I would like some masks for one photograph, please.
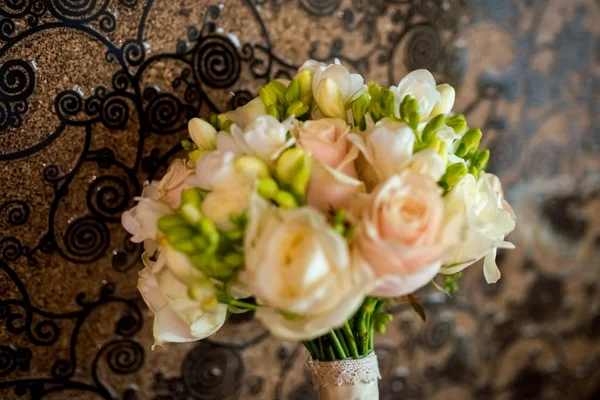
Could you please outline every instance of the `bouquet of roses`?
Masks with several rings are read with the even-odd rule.
[[[373,332],[383,332],[391,317],[385,305],[401,297],[413,304],[411,293],[431,282],[441,290],[452,290],[461,270],[483,258],[484,279],[492,283],[501,277],[495,261],[496,249],[513,247],[503,238],[515,228],[515,215],[504,199],[498,177],[485,172],[490,152],[479,148],[482,131],[468,126],[463,115],[451,113],[456,92],[447,84],[436,86],[433,76],[426,69],[409,73],[398,85],[386,89],[374,83],[364,84],[363,78],[340,65],[307,61],[291,81],[273,80],[259,90],[260,96],[236,110],[189,122],[190,139],[182,142],[188,158],[174,160],[163,179],[147,183],[136,206],[123,214],[122,223],[134,242],[144,242],[143,269],[140,273],[139,290],[154,315],[155,343],[196,341],[217,332],[229,315],[255,309],[255,315],[275,337],[303,342],[310,355],[308,363],[322,398],[377,399],[378,370],[373,348]],[[433,281],[437,274],[445,275],[442,286]]]

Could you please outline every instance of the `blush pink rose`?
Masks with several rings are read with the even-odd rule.
[[[426,176],[408,170],[399,175],[394,175],[377,187],[363,201],[358,209],[357,217],[358,231],[352,242],[352,246],[359,256],[371,266],[377,280],[376,288],[372,294],[376,296],[393,297],[409,294],[427,284],[437,273],[441,265],[441,259],[446,246],[441,239],[444,211],[444,205],[439,188],[434,180]]]
[[[358,179],[354,163],[360,151],[346,139],[350,129],[344,120],[332,118],[324,118],[317,120],[305,122],[297,131],[297,142],[299,146],[310,151],[314,161],[312,174],[307,193],[307,200],[308,204],[324,212],[334,208],[346,207],[354,194],[365,191],[364,184]]]
[[[185,189],[192,187],[192,185],[188,182],[188,178],[194,174],[194,169],[187,165],[186,160],[180,159],[176,159],[168,168],[167,172],[158,185],[159,199],[169,204],[172,208],[177,209],[181,202],[181,192]]]

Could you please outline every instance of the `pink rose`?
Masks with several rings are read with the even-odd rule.
[[[441,239],[444,211],[444,205],[439,188],[434,180],[426,176],[408,170],[399,175],[394,175],[377,187],[364,200],[358,209],[358,231],[352,243],[354,249],[372,268],[377,280],[376,288],[372,294],[376,296],[394,297],[409,294],[428,283],[438,272],[446,245]]]
[[[354,163],[359,153],[358,149],[346,139],[350,129],[344,120],[331,118],[325,118],[306,122],[297,130],[297,141],[299,146],[309,150],[314,160],[313,169],[307,193],[307,203],[325,212],[333,208],[346,207],[351,197],[358,192],[365,191],[364,184],[358,179]]]
[[[192,187],[187,180],[194,173],[194,169],[188,166],[186,160],[180,159],[176,159],[168,168],[167,172],[158,185],[159,199],[165,202],[175,209],[179,207],[181,200],[181,194],[182,190]]]

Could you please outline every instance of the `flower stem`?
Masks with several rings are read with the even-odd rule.
[[[320,360],[325,360],[325,355],[323,343],[321,338],[318,338],[319,350]]]
[[[351,328],[349,323],[347,321],[342,327],[341,329],[346,339],[346,342],[349,348],[349,352],[354,358],[358,358],[359,355],[354,335]]]
[[[342,331],[341,328],[337,328],[339,329],[335,329],[334,331],[342,347],[347,358],[350,354],[349,348],[346,342],[346,340]]]
[[[346,354],[334,330],[333,330],[329,332],[329,336],[331,340],[334,349],[339,359],[344,359],[346,358]]]

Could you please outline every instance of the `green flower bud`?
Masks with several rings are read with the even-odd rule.
[[[337,83],[332,78],[327,78],[322,80],[319,84],[315,98],[318,106],[324,116],[346,120],[346,111],[341,91]]]
[[[226,255],[225,256],[223,260],[224,260],[225,264],[229,266],[234,268],[242,266],[244,262],[244,258],[242,254],[233,252]]]
[[[187,151],[192,151],[197,149],[197,148],[196,144],[189,140],[182,140],[181,143],[182,147]]]
[[[202,218],[197,226],[200,230],[206,237],[210,245],[218,244],[219,240],[219,234],[215,225],[210,219],[206,218]]]
[[[169,237],[169,241],[172,247],[176,250],[183,253],[187,254],[191,254],[195,253],[196,249],[192,239],[191,238],[174,240],[173,242]]]
[[[351,103],[351,109],[354,120],[355,125],[359,126],[363,129],[365,119],[365,115],[368,111],[370,101],[368,92],[365,91],[363,94]]]
[[[381,93],[381,97],[380,101],[384,116],[391,119],[396,119],[395,112],[395,103],[394,94],[388,89],[382,89]]]
[[[234,165],[236,170],[245,174],[251,176],[259,178],[265,178],[270,176],[269,170],[269,166],[261,159],[257,157],[253,156],[241,156],[235,160]]]
[[[466,130],[467,124],[465,118],[463,114],[458,114],[456,115],[445,119],[445,124],[453,129],[456,133],[461,133],[465,128]]]
[[[263,197],[267,199],[272,199],[276,195],[279,190],[279,186],[275,180],[271,178],[263,178],[258,181],[257,190],[258,194]]]
[[[183,227],[187,227],[185,220],[178,215],[172,214],[168,214],[170,215],[165,215],[159,218],[157,224],[158,229],[162,232],[165,233],[175,228]]]
[[[193,164],[191,165],[195,165],[197,161],[205,152],[204,150],[201,150],[197,149],[199,150],[194,150],[189,153],[188,155],[189,161]]]
[[[277,105],[277,97],[276,93],[272,90],[271,90],[266,86],[259,90],[259,95],[262,101],[267,108],[274,105]]]
[[[187,240],[192,238],[194,234],[193,230],[189,226],[186,225],[172,228],[167,232],[165,232],[165,236],[166,236],[169,242],[175,242],[181,240]]]
[[[300,93],[299,97],[302,102],[308,106],[311,104],[313,95],[312,90],[313,73],[310,69],[305,69],[298,72],[294,79],[299,82]]]
[[[311,166],[310,159],[302,149],[294,148],[285,151],[279,158],[276,165],[276,170],[279,181],[290,188],[296,196],[303,199],[311,174]]]
[[[274,201],[281,207],[285,209],[291,209],[296,208],[299,206],[298,205],[295,198],[291,193],[286,191],[280,190],[273,198]]]
[[[464,163],[460,162],[448,166],[447,170],[442,178],[441,182],[443,182],[446,190],[451,190],[463,177],[467,175],[468,171],[467,167]]]
[[[199,221],[202,217],[201,206],[203,199],[202,193],[198,189],[190,188],[182,191],[181,198],[181,203],[179,211],[186,221],[193,224]]]
[[[217,132],[215,128],[210,124],[204,120],[199,118],[192,118],[188,123],[188,130],[193,141],[200,150],[206,150],[208,151],[216,149],[216,140]]]
[[[489,150],[485,150],[481,151],[476,153],[476,154],[471,160],[471,165],[477,169],[479,171],[484,170],[487,166],[489,160],[490,154]]]
[[[290,82],[290,83],[286,89],[285,93],[285,97],[287,102],[287,104],[291,104],[299,100],[300,98],[300,82],[295,79]]]
[[[232,241],[237,241],[243,238],[244,234],[244,231],[240,229],[234,229],[236,230],[227,231],[223,233],[227,239],[231,240]]]
[[[459,157],[464,157],[477,150],[479,144],[482,137],[482,133],[480,129],[476,128],[471,128],[465,133],[461,139],[459,144],[454,154]]]
[[[278,120],[280,120],[280,114],[278,109],[277,106],[274,105],[270,105],[268,108],[268,114],[272,116]]]
[[[219,129],[219,123],[218,114],[214,113],[210,113],[208,121],[215,129]]]
[[[277,98],[279,104],[283,104],[285,101],[285,96],[287,88],[284,84],[277,80],[273,80],[273,81],[268,82],[267,87],[274,92]]]
[[[303,101],[298,100],[291,104],[287,109],[284,118],[287,118],[293,115],[296,117],[294,118],[299,118],[306,114],[309,110],[309,107],[302,102]]]
[[[232,124],[233,126],[233,121],[229,119],[225,119],[220,121],[220,130],[230,133],[230,128]]]
[[[209,275],[210,271],[210,265],[214,257],[214,254],[202,253],[198,253],[200,254],[195,254],[190,257],[191,262],[194,267],[202,272],[206,275]]]
[[[422,132],[421,139],[424,145],[426,145],[430,143],[436,138],[437,132],[441,127],[445,119],[444,115],[438,115],[430,120],[424,128]]]
[[[196,235],[192,237],[192,240],[196,250],[199,251],[203,251],[207,249],[209,245],[208,241],[204,236]]]
[[[375,316],[374,327],[377,332],[382,334],[386,333],[386,325],[392,321],[393,321],[393,315],[389,313],[377,313]]]

